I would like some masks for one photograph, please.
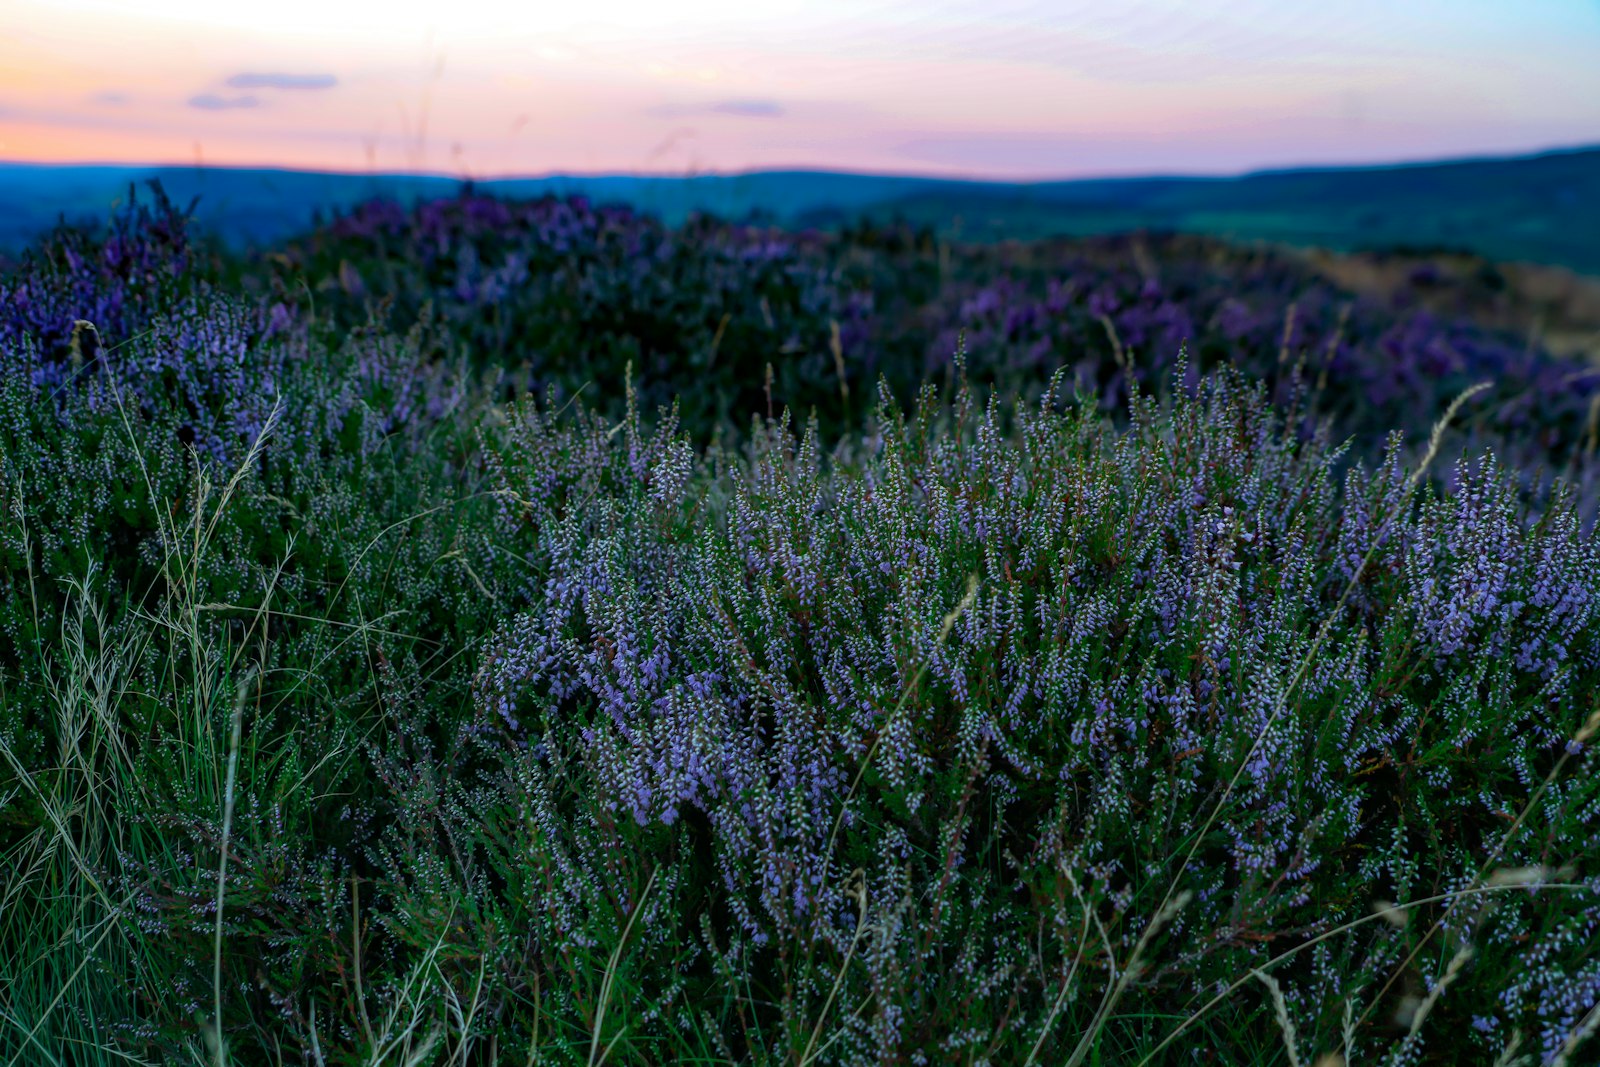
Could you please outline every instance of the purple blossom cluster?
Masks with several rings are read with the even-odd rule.
[[[1034,252],[987,264],[985,272],[951,285],[930,317],[940,325],[924,342],[924,366],[935,375],[948,365],[963,333],[970,372],[1014,386],[1065,367],[1071,380],[1114,410],[1124,401],[1130,376],[1149,389],[1164,379],[1185,349],[1194,371],[1230,364],[1273,384],[1276,399],[1287,404],[1296,388],[1311,392],[1319,411],[1336,416],[1340,429],[1364,433],[1375,445],[1388,430],[1400,427],[1420,438],[1453,397],[1475,382],[1490,381],[1494,388],[1477,419],[1480,428],[1529,446],[1529,456],[1565,458],[1581,443],[1593,397],[1600,396],[1600,373],[1578,361],[1556,357],[1522,337],[1437,311],[1403,291],[1386,301],[1347,294],[1286,256],[1206,255],[1179,237],[1130,246],[1127,238],[1085,242],[1043,266]]]
[[[366,319],[371,301],[381,298],[403,324],[430,305],[443,328],[439,343],[479,365],[516,371],[536,393],[553,386],[565,395],[601,385],[593,402],[606,407],[628,373],[646,411],[678,401],[686,423],[699,432],[717,425],[740,427],[776,393],[778,405],[820,400],[833,418],[844,355],[846,380],[858,376],[868,304],[844,290],[821,235],[725,224],[699,216],[674,229],[622,206],[596,206],[583,197],[515,202],[466,195],[406,209],[383,200],[362,205],[263,263],[276,293],[301,314],[319,313],[351,326]],[[294,281],[305,277],[321,281],[323,291],[308,296]],[[832,349],[835,326],[842,346],[837,360]]]
[[[482,714],[511,738],[548,882],[532,902],[550,953],[599,938],[628,872],[657,864],[679,894],[651,911],[655,937],[690,941],[701,910],[744,979],[773,990],[780,961],[849,945],[863,929],[880,938],[854,989],[898,981],[895,1005],[914,1019],[939,995],[969,997],[996,1018],[1020,988],[1047,1002],[1054,964],[1023,949],[1069,869],[1097,888],[1118,959],[1130,952],[1167,879],[1179,877],[1196,899],[1170,922],[1170,937],[1200,948],[1163,972],[1171,990],[1196,992],[1218,968],[1260,964],[1258,933],[1321,931],[1367,912],[1375,896],[1404,901],[1498,840],[1504,811],[1563,745],[1600,690],[1600,550],[1567,507],[1531,517],[1491,459],[1462,471],[1453,490],[1412,492],[1396,462],[1337,481],[1337,449],[1287,430],[1259,387],[1211,376],[1167,410],[1142,397],[1121,434],[1087,407],[1060,412],[1051,397],[1008,416],[962,391],[949,409],[927,396],[909,421],[885,405],[866,432],[825,454],[817,436],[771,423],[751,441],[745,462],[695,465],[673,433],[612,435],[601,423],[563,427],[532,407],[518,411],[497,458],[508,529],[520,529],[529,566],[544,583],[487,644],[476,686]],[[850,1056],[936,1054],[927,1034],[882,1020],[853,1034]],[[1596,948],[1593,932],[1553,954],[1563,976]],[[1523,1009],[1553,1011],[1569,979],[1553,979]],[[1568,851],[1583,835],[1568,813],[1549,839]],[[1205,828],[1197,862],[1181,875],[1172,861]],[[1237,767],[1242,772],[1208,828],[1207,814]],[[1387,948],[1367,942],[1364,967],[1381,967]]]
[[[62,225],[38,242],[15,263],[0,262],[0,351],[29,344],[46,364],[64,364],[71,356],[76,321],[93,323],[98,336],[86,342],[79,331],[78,354],[83,361],[92,363],[98,349],[124,342],[152,324],[181,292],[200,252],[190,232],[189,212],[180,211],[165,195],[157,182],[151,185],[151,202],[140,200],[133,189],[102,231]]]

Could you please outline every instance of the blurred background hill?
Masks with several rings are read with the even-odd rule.
[[[734,220],[759,219],[790,226],[832,229],[867,217],[879,223],[899,219],[954,239],[993,241],[1150,230],[1203,234],[1236,241],[1263,241],[1341,251],[1446,253],[1559,267],[1600,276],[1600,147],[1523,156],[1408,165],[1258,171],[1238,177],[1139,177],[1028,183],[972,181],[821,171],[772,171],[675,177],[558,175],[474,182],[479,191],[513,197],[580,194],[602,202],[619,202],[675,224],[696,211]],[[405,201],[450,194],[464,185],[460,177],[393,173],[368,174],[214,167],[150,167],[0,163],[0,248],[18,248],[63,217],[70,221],[101,219],[133,184],[156,178],[180,205],[198,197],[197,218],[208,233],[231,245],[257,245],[282,239],[311,227],[318,212],[343,210],[375,195]]]

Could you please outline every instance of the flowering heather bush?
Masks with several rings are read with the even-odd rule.
[[[163,1062],[181,1058],[196,1017],[212,1017],[211,950],[223,826],[219,761],[226,758],[230,714],[257,677],[244,739],[249,770],[231,818],[225,935],[231,948],[226,1028],[246,1033],[251,1020],[296,1019],[298,990],[336,988],[351,941],[339,935],[352,907],[351,881],[368,876],[371,842],[391,820],[381,766],[364,752],[453,734],[469,712],[467,648],[497,619],[501,565],[484,550],[491,499],[480,494],[473,436],[486,388],[426,359],[426,324],[404,336],[359,331],[329,345],[298,326],[275,330],[265,312],[230,297],[196,292],[78,375],[58,381],[32,340],[0,348],[0,740],[0,847],[6,855],[5,893],[21,891],[25,873],[99,891],[56,913],[33,891],[0,910],[0,981],[9,1014],[33,1020],[56,993],[28,1002],[24,990],[55,990],[62,950],[36,951],[96,916],[117,934],[82,952],[87,969],[44,1029],[46,1047],[74,1039],[73,1018],[121,1051]],[[4,1058],[24,1050],[17,1032],[0,1036]],[[93,781],[92,803],[73,792]],[[318,1011],[340,1011],[326,995]]]
[[[92,362],[99,347],[123,341],[150,325],[185,290],[204,253],[190,234],[189,212],[180,212],[155,182],[150,183],[154,205],[140,201],[132,188],[126,203],[113,213],[104,231],[63,225],[42,239],[14,265],[0,260],[0,350],[30,343],[48,366],[66,364],[76,346],[78,359]],[[80,319],[94,324],[98,332],[87,339],[80,332],[74,347],[74,323]]]
[[[430,302],[449,331],[453,347],[478,363],[526,369],[536,392],[553,385],[568,396],[587,385],[600,405],[611,405],[630,366],[647,408],[680,400],[686,421],[700,432],[719,425],[738,427],[776,395],[778,404],[821,404],[834,418],[841,372],[831,348],[832,323],[840,323],[844,343],[854,343],[862,310],[842,293],[816,238],[696,219],[675,230],[623,207],[595,207],[582,197],[516,202],[464,196],[420,205],[411,213],[382,200],[358,208],[271,259],[276,293],[349,325],[363,320],[368,299],[382,296],[404,322]],[[309,300],[292,282],[302,276],[324,283]]]
[[[1287,435],[1261,393],[1232,378],[1210,379],[1166,414],[1143,398],[1120,436],[1090,409],[1021,408],[1010,422],[963,391],[948,411],[926,396],[909,421],[882,406],[873,429],[830,458],[815,437],[770,424],[753,439],[749,465],[697,472],[687,447],[670,437],[555,429],[536,409],[519,412],[501,456],[508,524],[527,530],[543,601],[501,627],[485,654],[479,700],[513,749],[503,925],[528,932],[548,997],[584,1018],[590,990],[566,967],[632,922],[629,980],[655,997],[620,1041],[665,1040],[707,1004],[741,1004],[714,1023],[734,1056],[813,1052],[812,1027],[833,1036],[823,1062],[1021,1062],[1037,1044],[1046,1062],[1063,1062],[1137,945],[1147,954],[1123,1009],[1135,1016],[1200,1002],[1287,948],[1306,948],[1275,972],[1303,1054],[1339,1047],[1344,1004],[1362,1017],[1356,1048],[1376,1052],[1396,1011],[1390,975],[1435,988],[1454,949],[1471,945],[1473,979],[1461,978],[1402,1054],[1488,1059],[1517,1026],[1554,1052],[1600,991],[1593,752],[1570,742],[1600,698],[1600,553],[1565,507],[1527,516],[1491,455],[1462,469],[1456,493],[1416,493],[1396,460],[1334,484],[1334,450]],[[1494,866],[1570,864],[1566,890],[1439,901]],[[1379,900],[1415,909],[1401,929],[1369,922],[1318,943],[1318,934],[1367,917]],[[1528,824],[1509,822],[1566,749],[1575,753]],[[1169,883],[1188,901],[1147,944]],[[1420,957],[1421,931],[1438,918],[1445,932]]]
[[[1051,256],[1034,249],[987,259],[981,276],[952,285],[942,296],[942,322],[925,349],[927,370],[939,376],[948,373],[958,334],[964,331],[972,373],[1010,383],[1037,382],[1062,365],[1079,384],[1098,390],[1109,408],[1121,403],[1130,374],[1149,389],[1163,381],[1185,346],[1196,369],[1229,365],[1274,383],[1278,401],[1287,403],[1296,371],[1311,385],[1319,412],[1334,416],[1340,432],[1357,433],[1371,453],[1390,428],[1403,428],[1421,439],[1454,395],[1487,379],[1495,387],[1475,417],[1475,429],[1500,445],[1514,440],[1530,459],[1567,460],[1583,442],[1594,398],[1600,397],[1600,370],[1551,355],[1521,337],[1477,326],[1463,317],[1442,316],[1420,307],[1416,294],[1400,292],[1386,302],[1345,294],[1284,255],[1227,253],[1192,239],[1176,238],[1141,242],[1123,238],[1076,242]]]

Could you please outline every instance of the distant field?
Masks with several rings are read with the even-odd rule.
[[[671,225],[698,210],[737,220],[760,215],[783,224],[835,228],[865,215],[879,221],[900,218],[972,240],[1004,240],[1151,229],[1348,250],[1396,247],[1470,252],[1492,259],[1548,264],[1600,275],[1600,149],[1590,148],[1523,157],[1384,167],[1265,171],[1234,178],[1155,177],[1032,183],[994,183],[803,171],[681,177],[567,176],[478,182],[479,189],[507,196],[580,194],[659,215]],[[447,195],[462,184],[455,176],[367,175],[261,170],[0,164],[0,249],[25,243],[62,216],[102,218],[130,183],[156,177],[180,203],[199,196],[198,218],[209,231],[233,243],[266,243],[309,228],[315,209],[344,208],[376,194],[400,199]]]

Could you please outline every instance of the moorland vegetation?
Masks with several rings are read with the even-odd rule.
[[[1600,470],[1597,366],[1439,303],[1437,275],[1358,297],[1282,252],[1162,235],[964,247],[904,225],[794,233],[696,218],[679,227],[579,199],[370,202],[271,250],[221,252],[156,188],[98,228],[61,227],[0,269],[0,1052],[5,1063],[594,1064],[1593,1063],[1600,1024]]]

